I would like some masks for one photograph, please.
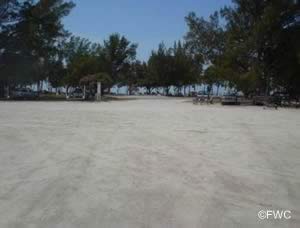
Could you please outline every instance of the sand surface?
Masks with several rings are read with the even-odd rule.
[[[196,106],[182,99],[155,98],[99,103],[67,102],[0,102],[0,228],[7,228],[150,228],[271,227],[300,227],[300,110],[287,109],[265,110],[260,107],[248,107]],[[257,214],[262,209],[280,209],[292,211],[292,220],[259,220]]]

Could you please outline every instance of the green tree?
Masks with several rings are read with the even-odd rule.
[[[140,76],[141,66],[142,66],[140,61],[135,61],[134,63],[128,64],[124,67],[123,74],[120,76],[122,77],[120,85],[127,85],[128,87],[128,91],[129,95],[132,95],[134,90],[136,90],[139,86],[139,78],[141,75]]]
[[[173,77],[173,70],[174,58],[173,58],[171,53],[172,53],[171,49],[167,49],[164,43],[160,43],[157,51],[152,51],[151,55],[148,61],[149,71],[150,75],[152,75],[153,79],[156,81],[157,85],[163,87],[165,91],[165,94],[168,95],[169,93],[170,87],[174,84]]]
[[[182,44],[179,40],[177,43],[176,41],[172,50],[173,62],[173,86],[177,87],[178,92],[181,91],[182,87],[184,88],[184,94],[186,94],[186,87],[193,84],[198,82],[200,74],[202,70],[202,63],[190,53],[187,44]]]
[[[104,72],[104,64],[102,59],[103,53],[103,47],[99,44],[90,42],[89,40],[81,37],[72,36],[69,41],[65,43],[64,49],[63,54],[64,52],[64,57],[66,64],[66,75],[64,79],[64,83],[68,89],[70,87],[79,87],[81,79],[89,75],[94,75],[99,73]]]
[[[146,88],[147,94],[151,94],[153,89],[157,87],[158,87],[158,83],[156,80],[154,75],[150,73],[149,68],[146,62],[143,62],[136,65],[136,69],[138,81],[138,86]]]
[[[123,36],[121,36],[118,34],[113,34],[109,36],[108,40],[104,40],[103,50],[100,56],[100,60],[103,66],[103,72],[107,73],[111,76],[112,80],[111,86],[122,83],[122,78],[124,74],[128,73],[128,68],[135,59],[136,55],[137,44],[132,43]]]
[[[235,0],[232,7],[226,7],[221,11],[226,21],[227,36],[226,49],[224,57],[226,64],[234,74],[234,80],[238,88],[247,93],[254,91],[261,93],[269,94],[270,91],[283,86],[288,90],[289,79],[296,77],[298,67],[297,60],[298,45],[299,33],[295,32],[297,27],[295,22],[295,16],[299,10],[299,4],[293,4],[293,1],[285,0],[264,1],[254,0]],[[283,69],[296,69],[289,72]],[[287,58],[282,58],[284,53]],[[289,39],[289,45],[285,42]],[[292,79],[290,82],[298,82]],[[281,78],[281,80],[276,79]]]
[[[210,16],[208,20],[206,20],[202,17],[197,17],[195,13],[190,13],[185,19],[187,23],[189,29],[185,37],[186,44],[190,52],[194,57],[195,60],[208,68],[197,82],[208,84],[209,93],[215,83],[218,87],[223,82],[224,78],[221,69],[216,69],[221,67],[220,63],[222,62],[224,50],[225,42],[225,32],[219,21],[219,14],[220,13],[216,12]]]
[[[104,40],[104,45],[93,43],[86,39],[78,37],[71,37],[69,42],[66,43],[65,48],[65,57],[67,65],[67,76],[64,80],[68,87],[71,86],[75,87],[80,85],[80,80],[88,75],[94,75],[100,73],[104,73],[110,76],[110,80],[106,80],[106,83],[102,84],[104,89],[109,89],[114,85],[122,86],[123,85],[127,85],[131,88],[137,85],[137,80],[135,67],[136,65],[135,60],[137,44],[133,44],[124,37],[117,34],[112,34],[108,40]]]
[[[5,1],[9,4],[1,4],[1,22],[0,39],[4,41],[1,53],[0,68],[1,73],[8,84],[18,84],[38,82],[45,79],[49,73],[47,72],[49,63],[57,58],[58,44],[69,35],[64,29],[62,22],[62,18],[67,15],[74,6],[73,2],[65,2],[62,0],[42,0],[38,1]],[[15,20],[10,23],[2,23],[4,19],[11,21],[13,17]],[[6,12],[11,12],[11,16],[3,16]],[[2,5],[7,7],[4,11]]]
[[[31,1],[25,1],[7,0],[5,1],[0,1],[0,66],[0,96],[4,96],[4,87],[13,85],[17,82],[24,82],[26,77],[30,76],[33,68],[29,68],[27,67],[33,65],[33,60],[32,56],[25,56],[19,51],[22,51],[19,44],[19,37],[16,33],[16,28],[17,24],[21,22],[21,10],[23,10],[29,6]],[[21,78],[21,74],[23,75]]]
[[[224,49],[224,41],[225,43],[224,35],[224,31],[220,24],[219,19],[219,14],[220,13],[216,12],[209,17],[209,20],[206,20],[202,17],[197,17],[195,13],[191,12],[185,19],[189,29],[185,37],[186,44],[190,50],[190,52],[194,54],[198,59],[203,61],[203,64],[210,65],[215,63],[222,54]]]
[[[63,80],[66,75],[67,75],[67,71],[65,67],[64,66],[62,61],[59,60],[54,62],[49,63],[48,68],[49,66],[48,75],[48,79],[52,87],[56,88],[61,87],[64,85],[64,81]]]

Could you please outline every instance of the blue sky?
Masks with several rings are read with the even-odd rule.
[[[76,7],[72,12],[64,21],[66,28],[75,35],[81,36],[95,42],[101,42],[109,36],[109,34],[117,32],[126,36],[129,40],[139,44],[137,58],[143,60],[147,60],[152,50],[157,48],[158,44],[163,40],[168,46],[172,45],[175,40],[182,39],[187,30],[184,18],[188,13],[192,11],[196,12],[198,16],[208,17],[211,13],[225,5],[230,4],[231,0],[72,0],[76,3]]]

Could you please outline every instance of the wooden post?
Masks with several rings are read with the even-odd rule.
[[[101,91],[101,82],[97,82],[97,92],[96,99],[97,101],[101,101],[102,96]]]

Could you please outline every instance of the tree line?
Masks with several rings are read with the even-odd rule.
[[[38,84],[47,79],[54,88],[61,87],[80,87],[87,77],[95,75],[103,82],[103,90],[109,91],[112,86],[127,86],[130,94],[138,87],[144,87],[150,94],[154,88],[163,88],[165,93],[169,95],[171,87],[175,88],[178,94],[188,86],[198,84],[205,84],[209,94],[214,86],[228,87],[237,91],[241,91],[247,96],[258,94],[269,95],[273,90],[287,93],[294,98],[300,95],[300,11],[299,2],[294,0],[233,0],[231,5],[223,8],[215,12],[207,19],[198,16],[192,12],[186,16],[185,20],[188,28],[187,34],[179,41],[175,41],[173,47],[167,47],[163,42],[159,44],[157,49],[152,51],[148,61],[140,61],[136,59],[137,44],[116,33],[111,35],[101,43],[94,43],[84,38],[73,36],[63,27],[62,18],[68,15],[75,6],[74,3],[61,0],[42,0],[36,1],[0,0],[0,94],[4,95],[4,88],[25,85]]]

